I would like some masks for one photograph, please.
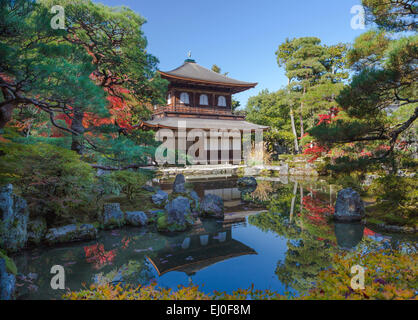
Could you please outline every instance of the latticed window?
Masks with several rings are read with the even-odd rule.
[[[206,105],[210,104],[208,102],[208,96],[206,94],[202,94],[201,96],[200,94],[200,100],[199,104],[202,105]]]
[[[226,107],[226,98],[223,96],[219,96],[218,99],[218,106],[222,107]]]
[[[182,92],[180,95],[180,102],[184,104],[189,104],[189,94],[185,92]]]

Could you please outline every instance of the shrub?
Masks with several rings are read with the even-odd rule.
[[[363,194],[364,190],[362,186],[363,178],[361,174],[357,172],[352,172],[348,174],[340,174],[336,177],[331,180],[333,180],[332,182],[336,184],[341,186],[343,189],[346,188],[351,188],[356,191]]]
[[[133,199],[134,195],[139,192],[144,185],[148,181],[149,177],[148,175],[142,172],[124,171],[116,171],[109,174],[110,178],[120,186],[120,190],[125,193],[129,200]]]
[[[17,268],[13,260],[6,255],[1,249],[0,252],[0,259],[4,259],[5,260],[6,270],[9,274],[10,273],[14,275],[17,275]]]
[[[409,226],[418,225],[418,179],[416,178],[401,177],[392,175],[388,175],[374,180],[368,191],[376,196],[377,203],[373,207],[368,210],[370,216],[377,219],[390,224],[411,225]]]
[[[29,145],[14,143],[5,143],[0,146],[0,183],[12,183],[28,203],[31,215],[45,217],[49,226],[68,223],[89,221],[92,215],[97,214],[97,201],[91,201],[96,195],[95,184],[96,180],[94,168],[81,160],[79,155],[73,151],[42,143]]]

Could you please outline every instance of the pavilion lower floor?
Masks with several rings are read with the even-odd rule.
[[[161,117],[149,121],[143,122],[142,128],[156,131],[156,140],[161,141],[162,145],[159,151],[156,152],[156,162],[161,165],[165,162],[169,164],[218,165],[216,164],[240,164],[251,151],[248,150],[256,144],[262,142],[262,134],[269,127],[254,124],[243,120],[208,119],[202,118]],[[175,164],[172,157],[175,153]],[[165,147],[165,151],[160,153]]]

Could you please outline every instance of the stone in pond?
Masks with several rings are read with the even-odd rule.
[[[147,224],[148,217],[147,216],[144,212],[140,211],[137,211],[133,212],[126,212],[125,218],[128,225],[139,227],[139,226],[143,226]]]
[[[26,201],[22,198],[13,194],[13,187],[10,183],[0,188],[0,247],[10,252],[15,252],[21,249],[26,245],[27,239],[27,227],[29,216],[29,214]]]
[[[358,193],[354,190],[350,188],[347,188],[339,191],[335,207],[334,219],[337,221],[346,222],[360,221],[365,215],[364,204]]]
[[[52,245],[63,243],[93,240],[97,238],[97,229],[93,225],[89,224],[85,224],[81,225],[72,224],[61,227],[49,229],[44,239],[47,244]]]
[[[193,225],[194,221],[191,210],[190,201],[189,199],[185,197],[179,196],[173,200],[168,203],[165,207],[165,214],[158,217],[157,223],[157,227],[159,231],[166,232],[177,232],[186,230]]]
[[[216,195],[212,194],[208,194],[206,195],[205,195],[200,205],[200,215],[203,217],[207,217],[218,218],[222,219],[224,216],[224,203],[222,198]]]
[[[159,190],[153,195],[152,196],[152,200],[154,204],[159,206],[163,205],[167,202],[168,198],[168,194],[165,192],[161,190]]]
[[[104,209],[102,222],[104,226],[106,229],[110,229],[120,227],[124,225],[125,223],[125,216],[121,209],[120,208],[120,204],[118,203],[110,203],[108,204],[104,204]]]
[[[185,178],[183,174],[178,174],[175,179],[173,186],[173,193],[186,193],[185,180]]]

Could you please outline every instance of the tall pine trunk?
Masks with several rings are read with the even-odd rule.
[[[0,107],[0,129],[1,131],[10,120],[11,120],[13,111],[16,106],[16,104],[12,102],[13,103],[8,103]],[[8,93],[6,89],[2,90],[4,101],[12,100],[13,99],[12,95]]]
[[[291,105],[289,105],[290,109],[290,113],[291,125],[294,137],[295,152],[298,153],[299,153],[299,148],[296,129],[294,118],[294,116],[293,109]],[[290,95],[290,89],[289,87],[290,83],[290,79],[288,79],[288,92]]]
[[[12,113],[15,106],[15,105],[11,103],[9,104],[3,105],[0,109],[0,130],[2,130],[11,119],[12,117]]]
[[[306,91],[306,87],[304,85],[303,89],[302,102],[301,100],[300,107],[300,116],[299,114],[300,122],[300,136],[301,140],[304,135],[304,128],[303,115],[303,111],[304,107],[303,98],[305,95]]]
[[[298,152],[299,154],[299,147],[298,142],[296,129],[295,124],[293,110],[293,109],[290,105],[290,112],[291,124],[294,137],[295,150],[297,154]]]
[[[71,150],[75,151],[79,154],[82,154],[84,150],[83,141],[83,135],[85,131],[85,129],[82,122],[83,122],[84,113],[80,110],[78,108],[74,108],[73,121],[72,119],[71,129],[76,132],[78,133],[78,135],[73,133],[72,136],[72,141]]]

